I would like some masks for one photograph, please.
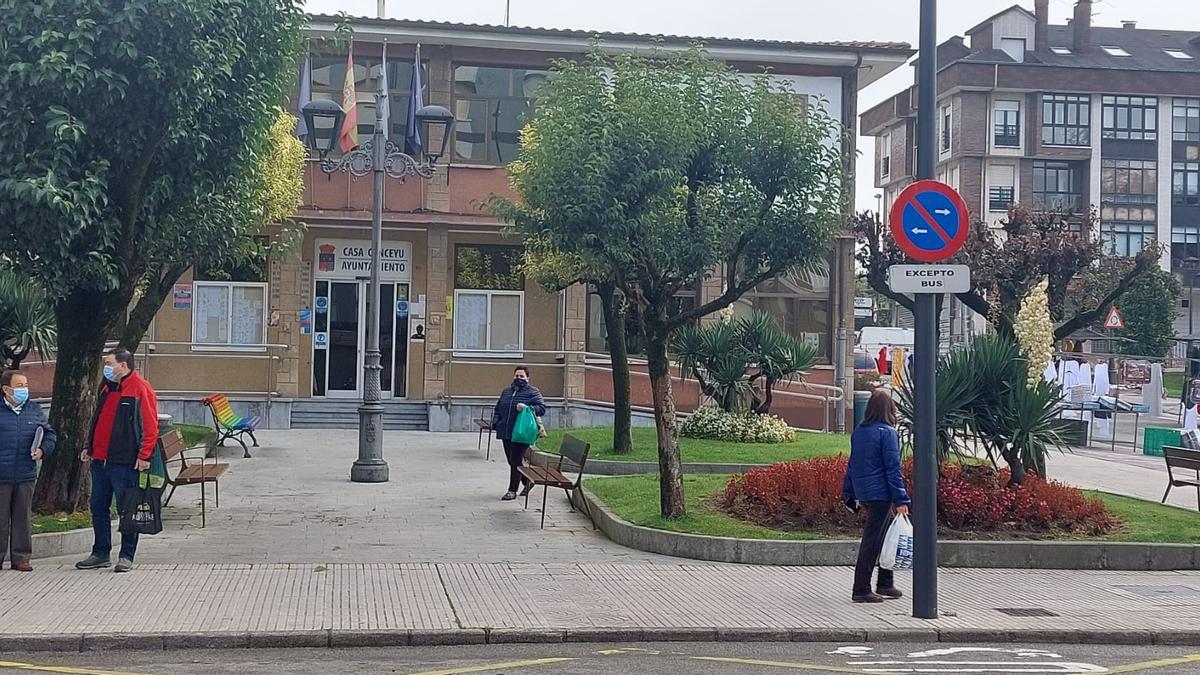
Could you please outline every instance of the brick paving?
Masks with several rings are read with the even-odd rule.
[[[242,634],[329,631],[363,634],[401,630],[434,631],[447,635],[484,629],[540,629],[683,630],[716,636],[719,631],[820,630],[893,631],[903,629],[1014,631],[1127,631],[1155,633],[1196,629],[1200,624],[1200,572],[1142,573],[1057,571],[942,570],[941,607],[948,616],[934,621],[912,619],[907,599],[878,605],[854,605],[847,599],[852,573],[849,568],[788,568],[683,564],[614,564],[398,563],[394,564],[276,565],[145,565],[130,574],[43,567],[31,574],[0,572],[0,636],[57,636],[110,634],[167,636],[221,633]],[[1048,609],[1054,616],[1017,618],[998,609]]]

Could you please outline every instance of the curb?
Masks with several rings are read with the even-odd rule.
[[[970,541],[951,540],[938,542],[939,565],[945,567],[1020,569],[1058,569],[1144,571],[1200,570],[1200,544],[1165,544],[1081,541]],[[571,495],[577,506],[583,499],[596,527],[615,543],[634,549],[670,556],[725,563],[782,566],[854,566],[859,544],[856,540],[762,540],[719,537],[673,532],[635,525],[620,518],[584,487]]]
[[[729,628],[683,627],[679,628],[645,628],[517,629],[510,628],[446,629],[402,629],[363,631],[328,629],[288,632],[123,633],[20,635],[0,635],[0,653],[43,652],[220,650],[239,649],[396,647],[582,643],[603,644],[624,643],[701,642],[732,643],[761,642],[854,643],[1038,643],[1042,644],[1200,646],[1200,629],[1163,632],[1077,629],[1027,629],[1003,630],[955,628],[892,628],[870,629],[832,628]]]
[[[589,458],[586,465],[588,475],[611,476],[646,475],[658,473],[659,469],[657,462],[645,462],[593,459]],[[771,466],[767,464],[731,464],[709,463],[682,463],[682,469],[685,474],[743,474],[753,469]],[[539,466],[545,466],[551,462],[557,462],[556,456],[550,455],[541,450],[535,450],[530,456],[530,463]]]
[[[62,532],[33,534],[33,549],[31,558],[34,560],[57,557],[67,555],[82,554],[90,551],[93,543],[93,532],[90,527]]]

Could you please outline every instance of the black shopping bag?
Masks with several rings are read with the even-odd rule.
[[[162,531],[161,499],[161,490],[151,487],[148,472],[140,472],[139,485],[124,492],[119,528],[119,532],[155,535]]]

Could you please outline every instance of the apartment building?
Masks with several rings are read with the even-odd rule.
[[[1133,255],[1155,240],[1165,245],[1162,267],[1179,273],[1187,286],[1200,263],[1200,32],[1141,28],[1132,20],[1115,27],[1093,25],[1093,1],[1079,0],[1067,25],[1048,24],[1048,0],[1035,0],[1034,12],[1016,4],[938,46],[937,177],[959,189],[976,219],[997,223],[1014,202],[1052,211],[1097,211],[1099,225],[1086,235],[1099,238],[1111,254]],[[876,137],[875,178],[886,211],[902,189],[914,179],[917,92],[915,85],[863,113],[860,133]],[[970,314],[962,308],[951,332],[961,336]],[[1186,294],[1176,330],[1188,333]]]

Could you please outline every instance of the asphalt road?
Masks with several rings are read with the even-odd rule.
[[[619,645],[534,645],[336,650],[271,650],[0,654],[0,673],[16,672],[71,673],[78,675],[180,675],[224,673],[259,674],[397,673],[411,675],[452,675],[474,673],[489,675],[639,675],[787,673],[1132,673],[1179,674],[1200,672],[1200,648],[1050,645],[1013,645],[887,644],[863,645],[800,643],[659,643]]]

